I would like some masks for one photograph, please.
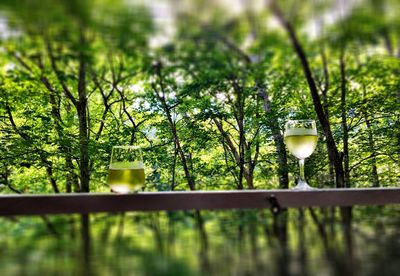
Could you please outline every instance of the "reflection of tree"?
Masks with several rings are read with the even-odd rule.
[[[88,214],[83,214],[85,215],[81,215],[81,242],[82,246],[81,251],[82,256],[81,259],[81,267],[82,275],[92,275],[93,271],[92,272],[91,257],[91,246],[90,215]]]
[[[318,235],[322,243],[322,247],[326,257],[326,260],[331,263],[331,268],[335,275],[356,275],[356,259],[354,255],[354,249],[352,227],[352,207],[343,207],[340,209],[341,217],[341,221],[340,225],[342,230],[341,235],[336,231],[328,231],[327,227],[332,227],[335,222],[331,220],[327,220],[327,213],[323,210],[321,210],[321,216],[318,215],[315,209],[309,208],[310,215],[317,228]]]
[[[69,236],[70,217],[49,217],[49,221],[56,226],[59,236],[49,235],[48,231],[39,218],[19,218],[15,220],[5,219],[0,221],[0,229],[7,238],[0,237],[0,247],[7,249],[0,253],[0,264],[4,272],[19,267],[18,274],[37,274],[63,268],[64,274],[87,275],[111,271],[118,275],[134,274],[157,275],[318,275],[395,275],[398,269],[400,226],[397,208],[385,208],[377,208],[337,210],[335,219],[331,221],[329,209],[288,210],[274,217],[269,210],[244,210],[209,212],[201,211],[203,228],[199,227],[195,212],[145,213],[108,214],[104,215],[80,215],[77,221],[79,238],[75,240]],[[35,265],[37,255],[42,256],[40,266]],[[345,219],[341,217],[340,212],[350,212]],[[162,251],[159,245],[157,239],[162,239]],[[376,214],[374,218],[364,214]],[[159,234],[154,233],[154,224]],[[16,242],[10,238],[15,237]]]
[[[283,276],[290,275],[289,265],[290,263],[290,255],[288,245],[288,214],[287,210],[284,210],[278,214],[274,214],[273,219],[273,231],[274,235],[278,242],[277,263],[277,270],[278,274]]]
[[[298,261],[300,265],[300,275],[308,275],[307,264],[307,250],[308,244],[306,243],[305,226],[305,217],[304,210],[300,208],[298,211],[298,243],[299,241],[298,250]]]
[[[161,254],[165,253],[164,236],[160,223],[160,215],[159,213],[155,213],[153,214],[149,214],[150,217],[149,226],[153,233],[153,235],[155,242],[157,250],[157,252],[161,253]]]
[[[369,258],[369,265],[367,270],[363,271],[366,275],[379,275],[384,276],[397,275],[399,272],[400,265],[398,261],[400,258],[400,220],[398,217],[393,220],[389,220],[384,223],[378,221],[375,227],[374,231],[374,235],[371,240],[369,240],[366,250],[370,250],[370,248],[374,248]],[[385,231],[385,228],[389,228],[393,227],[392,231]],[[377,242],[376,246],[371,246],[372,242]]]
[[[208,235],[205,228],[205,222],[200,210],[196,210],[194,215],[195,219],[200,242],[200,250],[199,254],[201,271],[206,274],[210,272],[210,263],[208,255],[208,250],[209,246],[208,241]]]

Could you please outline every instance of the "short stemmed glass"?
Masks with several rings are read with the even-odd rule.
[[[304,168],[305,159],[309,157],[312,154],[316,147],[318,138],[317,133],[316,124],[314,120],[289,120],[285,126],[284,140],[289,152],[293,155],[299,160],[300,174],[297,185],[292,189],[299,190],[309,190],[314,188],[309,186],[305,179]]]

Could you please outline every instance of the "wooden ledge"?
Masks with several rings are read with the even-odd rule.
[[[278,190],[255,190],[233,191],[207,191],[157,192],[145,192],[134,194],[107,194],[91,193],[69,194],[35,195],[0,195],[0,216],[25,215],[66,214],[78,213],[83,214],[101,212],[149,211],[171,211],[175,210],[212,209],[259,208],[269,208],[273,207],[284,208],[313,207],[368,205],[400,204],[400,188],[358,188],[356,189],[319,189],[308,191]]]

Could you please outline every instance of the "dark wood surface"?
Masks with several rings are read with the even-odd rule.
[[[371,205],[400,204],[400,188],[373,188],[369,189],[318,189],[310,191],[275,190],[218,191],[174,192],[146,192],[134,194],[98,194],[94,193],[43,195],[0,195],[0,216],[25,215],[63,214],[82,213],[134,211],[147,211],[209,209],[261,208],[271,208],[273,204],[277,204],[282,208],[340,206]]]

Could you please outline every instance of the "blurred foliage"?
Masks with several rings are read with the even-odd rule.
[[[16,192],[43,193],[52,192],[48,179],[52,177],[61,191],[66,191],[70,180],[79,176],[80,143],[78,114],[65,90],[70,90],[73,97],[78,98],[80,62],[82,55],[87,66],[85,79],[88,117],[91,191],[109,191],[105,181],[112,145],[135,144],[143,146],[147,177],[146,190],[185,190],[189,188],[165,106],[154,90],[154,84],[159,82],[156,65],[161,64],[165,100],[197,189],[235,189],[239,169],[215,123],[218,119],[234,143],[238,144],[240,137],[237,114],[239,107],[243,109],[244,138],[249,142],[247,157],[259,156],[254,171],[254,188],[278,188],[277,159],[271,122],[277,121],[281,132],[286,119],[316,118],[313,105],[301,67],[287,36],[263,1],[162,1],[146,2],[97,0],[73,1],[51,0],[42,1],[26,0],[11,1],[3,0],[0,4],[0,139],[0,179],[3,193]],[[325,107],[329,109],[329,119],[340,150],[343,133],[341,122],[339,56],[344,53],[346,68],[346,110],[349,135],[349,150],[351,183],[353,187],[372,187],[374,165],[381,186],[398,186],[400,179],[399,161],[400,153],[400,48],[399,2],[394,0],[378,1],[333,1],[279,1],[280,7],[295,27],[305,50],[321,93],[326,89]],[[306,174],[312,186],[321,187],[330,185],[327,180],[329,172],[325,139],[321,131],[318,148],[306,163]],[[298,169],[295,158],[289,157],[290,180],[293,184]],[[270,111],[266,112],[258,91],[264,87],[270,102]],[[241,91],[240,107],[237,103],[237,91]]]
[[[353,224],[348,228],[343,226],[338,209],[289,209],[286,235],[277,235],[274,217],[269,210],[245,210],[203,211],[205,235],[201,235],[192,212],[139,212],[120,214],[90,214],[90,223],[87,230],[81,222],[80,215],[48,216],[46,225],[40,217],[20,217],[16,219],[0,218],[0,244],[3,249],[0,253],[0,262],[2,275],[38,274],[85,275],[231,275],[318,275],[346,275],[350,274],[365,275],[395,275],[398,268],[399,246],[399,206],[366,206],[354,208]],[[320,220],[314,221],[311,211],[317,214]],[[88,230],[89,236],[82,235]],[[84,250],[89,245],[91,250]]]

